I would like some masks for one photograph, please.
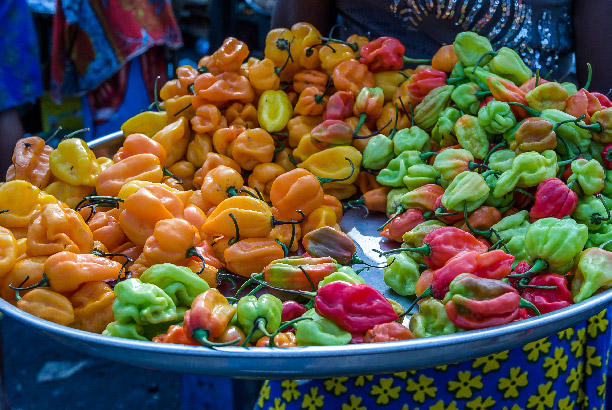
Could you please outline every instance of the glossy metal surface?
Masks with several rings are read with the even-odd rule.
[[[42,320],[22,311],[0,299],[0,311],[43,332],[69,348],[73,348],[89,354],[143,367],[221,377],[264,379],[278,379],[290,378],[299,379],[396,372],[458,362],[471,359],[519,346],[553,334],[588,318],[612,304],[612,288],[583,302],[549,314],[498,327],[424,339],[388,343],[322,347],[308,347],[284,349],[276,348],[243,348],[229,347],[216,349],[136,341],[109,337],[73,329]],[[383,217],[363,219],[363,211],[357,209],[348,212],[341,224],[352,238],[360,245],[359,254],[368,261],[380,265],[384,260],[371,250],[381,246],[376,227],[382,223]],[[387,288],[382,279],[382,269],[371,269],[362,273],[367,282],[384,292],[387,296],[406,304],[409,300],[400,298]],[[121,134],[115,134],[103,143],[97,141],[90,144],[100,156],[107,145],[114,143]]]

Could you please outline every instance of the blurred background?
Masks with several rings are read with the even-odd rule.
[[[91,130],[82,137],[89,140],[117,131],[125,120],[147,109],[153,101],[155,78],[159,75],[158,90],[168,78],[173,78],[176,67],[187,64],[196,66],[200,58],[218,48],[226,37],[233,36],[247,43],[252,55],[261,58],[275,0],[27,0],[38,43],[41,89],[38,96],[15,106],[25,132],[45,138],[61,126],[63,135],[84,127]],[[211,378],[145,369],[93,357],[68,349],[48,336],[5,316],[0,319],[0,364],[3,392],[0,407],[5,410],[56,409],[178,409],[183,410],[252,409],[262,382]],[[111,26],[134,33],[138,43],[118,43],[118,36]],[[0,5],[0,21],[6,17],[6,6],[17,0],[1,0]],[[10,158],[11,152],[2,152],[1,156]],[[126,15],[134,18],[126,24]]]

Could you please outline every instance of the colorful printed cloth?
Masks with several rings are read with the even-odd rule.
[[[25,0],[2,0],[0,4],[0,21],[3,26],[3,33],[0,37],[0,111],[15,107],[27,102],[31,102],[40,96],[42,92],[41,74],[39,58],[39,49],[38,42],[32,19]]]
[[[294,409],[305,410],[332,409],[350,410],[385,409],[412,410],[457,410],[461,409],[478,410],[580,410],[605,409],[607,363],[611,332],[610,319],[611,311],[604,310],[587,321],[548,337],[514,349],[464,362],[422,370],[374,376],[342,377],[299,382],[294,380],[266,381],[261,390],[255,409],[290,410]]]

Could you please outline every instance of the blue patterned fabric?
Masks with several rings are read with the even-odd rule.
[[[28,102],[32,102],[41,95],[42,89],[38,42],[32,19],[25,0],[1,0],[0,5],[0,22],[4,31],[0,37],[0,111],[15,107]]]
[[[610,312],[604,310],[587,321],[548,337],[514,349],[456,364],[415,371],[373,376],[345,377],[298,382],[294,380],[266,381],[261,390],[255,409],[290,410],[294,409],[307,410],[330,409],[353,410],[382,409],[415,410],[457,410],[461,409],[478,410],[580,410],[605,409],[605,401],[608,352],[610,344]]]

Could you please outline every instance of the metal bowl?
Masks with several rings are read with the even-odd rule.
[[[220,377],[263,379],[301,379],[398,372],[464,361],[520,346],[556,333],[590,317],[612,304],[612,288],[575,305],[540,316],[497,327],[442,336],[398,342],[324,347],[270,348],[240,348],[236,347],[210,348],[136,341],[104,336],[70,328],[37,318],[0,299],[0,310],[19,321],[37,329],[64,345],[88,354],[142,367]],[[363,259],[372,264],[380,264],[383,260],[373,250],[383,245],[376,229],[384,218],[363,219],[363,212],[359,210],[349,210],[340,224],[359,246],[358,252]],[[406,305],[410,300],[393,293],[384,283],[380,269],[371,269],[362,273],[365,280],[388,296]],[[121,143],[122,137],[120,132],[89,143],[98,155],[111,155]]]

